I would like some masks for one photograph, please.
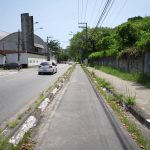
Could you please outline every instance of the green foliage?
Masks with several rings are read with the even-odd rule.
[[[94,52],[89,55],[89,59],[98,59],[103,57],[105,53],[106,52],[103,51],[99,52]]]
[[[136,17],[128,18],[128,21],[135,21],[133,22],[138,21],[144,19],[140,16],[134,16]]]
[[[59,57],[59,61],[61,62],[62,61],[67,61],[69,58],[68,50],[66,49],[61,49]]]
[[[150,53],[150,33],[143,32],[140,39],[136,44],[138,49],[143,52],[144,51],[149,51]]]
[[[61,51],[61,49],[59,41],[55,40],[51,40],[48,44],[50,54],[52,51],[52,55],[53,54],[56,56],[58,63],[59,61]]]
[[[59,41],[55,40],[51,40],[48,44],[48,46],[51,52],[52,51],[53,51],[57,53],[60,49],[60,45]]]
[[[79,61],[85,58],[96,59],[100,59],[98,58],[113,56],[117,57],[132,56],[139,56],[143,53],[148,52],[150,51],[150,17],[145,17],[143,18],[139,16],[135,16],[137,17],[129,18],[127,22],[120,25],[114,28],[115,29],[105,27],[95,28],[97,29],[92,28],[88,28],[88,35],[87,50],[86,47],[86,34],[85,29],[80,32],[79,32],[73,36],[73,37],[70,41],[70,45],[68,48],[70,58],[71,57]],[[105,55],[102,54],[105,52]]]
[[[135,43],[139,38],[138,30],[137,29],[135,25],[134,27],[134,25],[130,23],[125,23],[127,24],[122,25],[117,28],[117,33],[119,42],[122,48],[130,47],[134,45]]]
[[[18,119],[8,122],[7,126],[10,128],[15,128],[18,124],[19,120],[18,122]]]
[[[125,98],[124,96],[124,102],[127,106],[130,105],[134,105],[135,103],[135,97],[130,96],[126,96]]]

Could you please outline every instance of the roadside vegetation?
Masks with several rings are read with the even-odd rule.
[[[146,52],[150,52],[150,48],[149,50],[150,44],[150,18],[149,16],[143,17],[138,16],[136,17],[130,18],[124,23],[114,28],[102,27],[94,29],[95,28],[88,28],[88,35],[87,49],[85,39],[86,31],[85,29],[78,33],[73,35],[73,37],[71,40],[69,48],[68,46],[69,56],[73,57],[76,61],[80,61],[84,59],[84,58],[88,58],[92,61],[94,61],[104,57],[108,57],[112,56],[118,58],[124,57],[128,60],[131,56],[137,57],[144,54]]]
[[[0,150],[6,150],[4,149],[9,150],[34,150],[34,143],[31,139],[30,135],[31,133],[30,132],[32,131],[30,131],[26,133],[25,134],[22,140],[19,144],[14,146],[14,145],[9,143],[9,140],[5,138],[0,140]]]
[[[139,73],[128,73],[118,69],[106,66],[95,65],[95,68],[100,70],[104,72],[118,77],[124,80],[127,80],[136,82],[146,86],[150,87],[150,75]]]
[[[150,148],[150,144],[144,137],[141,132],[133,121],[130,120],[126,111],[128,110],[123,107],[123,105],[124,103],[127,107],[135,104],[135,98],[130,96],[125,96],[115,93],[112,86],[108,82],[103,79],[96,77],[94,73],[93,72],[89,72],[87,68],[84,66],[82,66],[84,70],[88,76],[89,80],[94,84],[96,88],[103,96],[104,100],[106,100],[109,105],[110,105],[114,112],[115,112],[122,123],[126,128],[131,135],[134,140],[138,143],[141,149],[149,150]],[[113,93],[115,94],[112,94]]]

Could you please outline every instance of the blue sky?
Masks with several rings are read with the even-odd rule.
[[[34,22],[38,21],[39,23],[34,25],[35,33],[46,41],[46,37],[49,36],[54,37],[52,38],[60,41],[62,47],[69,45],[69,40],[72,36],[68,34],[71,32],[75,33],[82,30],[78,28],[78,22],[87,22],[89,27],[95,27],[102,10],[106,1],[107,0],[1,0],[0,11],[0,16],[1,20],[0,27],[0,31],[12,32],[16,32],[17,30],[21,28],[20,17],[20,13],[29,13],[29,15],[34,17]],[[150,16],[150,0],[116,0],[110,11],[108,15],[102,25],[103,26],[114,27],[122,23],[127,21],[128,18],[136,16]],[[38,30],[39,27],[43,27],[45,29]]]

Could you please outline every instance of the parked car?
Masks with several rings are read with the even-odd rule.
[[[20,70],[22,67],[23,66],[17,63],[8,63],[3,65],[3,69],[15,69]]]
[[[42,74],[46,73],[51,74],[53,74],[57,72],[57,64],[55,62],[51,61],[44,61],[46,62],[42,62],[39,66],[38,73],[39,75]]]

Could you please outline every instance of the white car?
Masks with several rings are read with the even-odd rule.
[[[52,74],[56,73],[57,71],[57,64],[55,62],[51,61],[44,61],[46,62],[42,62],[39,66],[38,73],[40,75],[45,73]]]

